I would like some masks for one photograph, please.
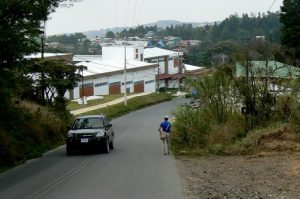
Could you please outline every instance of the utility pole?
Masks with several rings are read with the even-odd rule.
[[[82,105],[84,105],[85,104],[84,99],[84,79],[83,68],[82,71]]]
[[[180,50],[178,46],[178,92],[180,92],[180,79],[181,65]]]
[[[45,31],[46,21],[46,17],[43,22],[43,26],[41,32],[41,58],[42,62],[41,79],[41,103],[44,104],[45,102],[45,65],[44,60],[45,44]]]
[[[157,56],[157,81],[156,79],[157,85],[157,92],[159,92],[159,73],[160,75],[159,71],[160,73],[159,63],[159,59]]]
[[[124,50],[124,105],[127,106],[127,84],[126,80],[127,82],[126,77],[126,66],[127,68],[126,63],[127,65],[126,60],[127,62],[126,57],[126,29],[125,31],[125,35]]]

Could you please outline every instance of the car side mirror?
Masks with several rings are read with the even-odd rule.
[[[111,125],[110,123],[106,125],[106,128],[111,128],[112,127],[112,123]]]
[[[72,129],[73,128],[69,125],[68,124],[67,129],[68,131]]]

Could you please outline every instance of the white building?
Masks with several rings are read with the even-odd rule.
[[[125,50],[124,47],[103,47],[103,53],[102,57],[88,56],[75,56],[73,61],[81,61],[75,65],[87,67],[87,70],[82,70],[83,78],[73,90],[66,93],[65,97],[72,99],[82,98],[84,96],[119,94],[125,92],[125,80],[124,71],[125,63],[124,54]],[[157,68],[157,64],[150,63],[146,63],[142,61],[138,61],[140,54],[136,55],[136,48],[127,47],[126,52],[127,52],[126,61],[126,93],[136,93],[145,92],[150,93],[156,91],[155,70]]]
[[[150,63],[158,63],[159,65],[159,70],[158,68],[156,69],[157,79],[157,88],[178,88],[178,83],[183,77],[183,52],[177,51],[177,52],[169,50],[159,48],[155,47],[156,48],[148,48],[144,49],[144,61]]]
[[[75,87],[73,91],[67,92],[66,97],[72,99],[80,98],[84,96],[101,95],[117,94],[125,92],[125,79],[124,75],[125,57],[126,52],[126,65],[127,70],[126,81],[126,89],[127,93],[148,92],[154,92],[160,88],[178,88],[181,81],[187,75],[199,74],[205,69],[203,68],[189,65],[188,64],[186,70],[182,61],[183,52],[167,50],[159,48],[144,48],[144,44],[137,46],[126,46],[126,51],[124,46],[107,46],[102,48],[102,56],[85,56],[75,55],[73,61],[78,65],[86,66],[88,69],[83,71],[83,80],[79,82],[77,87]]]

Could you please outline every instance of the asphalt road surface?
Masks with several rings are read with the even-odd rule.
[[[114,130],[116,135],[114,144],[116,148],[108,154],[80,154],[73,156],[66,156],[65,149],[65,145],[47,153],[41,158],[31,160],[24,164],[4,173],[0,174],[0,198],[3,199],[43,198],[48,199],[77,199],[75,198],[86,199],[102,198],[105,199],[176,199],[183,198],[181,182],[173,156],[163,155],[162,150],[162,145],[157,132],[158,126],[164,115],[171,115],[172,111],[178,105],[185,100],[176,98],[175,100],[156,105],[137,111],[116,119],[112,121]]]

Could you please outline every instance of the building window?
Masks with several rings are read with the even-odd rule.
[[[127,81],[126,84],[128,85],[133,83],[133,81]],[[122,82],[122,85],[124,85],[124,82]]]
[[[95,87],[99,87],[108,85],[108,82],[103,82],[101,83],[97,83],[96,82]]]
[[[83,88],[92,87],[93,87],[93,83],[85,83],[87,84],[83,84]],[[82,89],[82,84],[81,87]]]
[[[155,82],[155,80],[148,80],[150,81],[146,81],[145,84],[149,84]]]
[[[143,84],[145,82],[142,80],[140,81],[134,82],[134,85]]]
[[[144,61],[143,58],[144,60],[142,52],[140,55],[140,61]]]
[[[120,80],[119,82],[115,82],[108,84],[111,86],[121,85],[120,84]]]

